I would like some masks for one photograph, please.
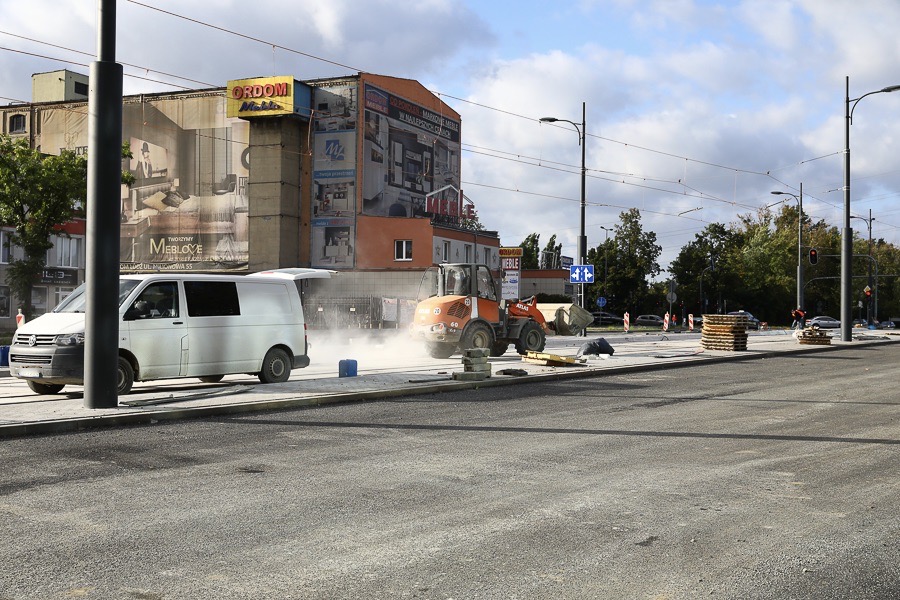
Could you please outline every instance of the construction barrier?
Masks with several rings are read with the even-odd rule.
[[[624,330],[626,333],[629,331],[630,323],[630,317],[628,312],[625,312],[623,316],[623,320]]]

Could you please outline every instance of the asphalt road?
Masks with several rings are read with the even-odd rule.
[[[885,599],[900,597],[900,399],[896,385],[900,348],[892,344],[821,353],[400,399],[55,436],[8,439],[0,444],[0,600],[25,599],[415,598],[454,599],[734,598]]]

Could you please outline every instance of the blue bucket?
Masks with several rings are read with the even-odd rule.
[[[353,359],[345,359],[339,361],[339,377],[353,377],[357,376],[357,361]]]

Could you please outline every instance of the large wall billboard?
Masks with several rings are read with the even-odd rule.
[[[156,99],[139,102],[126,102],[123,107],[123,139],[129,143],[134,158],[123,160],[123,167],[135,175],[135,183],[130,187],[122,185],[121,204],[122,218],[120,256],[121,270],[125,272],[160,271],[221,271],[244,270],[248,268],[248,233],[249,123],[226,117],[225,97],[218,95],[171,99]],[[41,149],[45,152],[54,153],[64,148],[80,151],[87,151],[87,107],[42,109]]]
[[[357,96],[358,84],[353,80],[330,84],[315,89],[313,95],[313,181],[311,235],[311,263],[313,267],[341,268],[350,269],[355,265],[355,232],[357,165],[357,140],[356,127],[358,116]]]
[[[365,102],[363,154],[362,213],[374,216],[429,216],[432,212],[426,202],[426,196],[431,200],[458,203],[460,144],[460,122],[366,83],[364,93]]]

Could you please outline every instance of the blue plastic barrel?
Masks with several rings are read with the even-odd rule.
[[[9,367],[9,356],[10,346],[2,345],[4,346],[0,346],[0,366],[5,367]]]
[[[339,377],[353,377],[357,376],[357,361],[353,359],[345,359],[339,361]]]

